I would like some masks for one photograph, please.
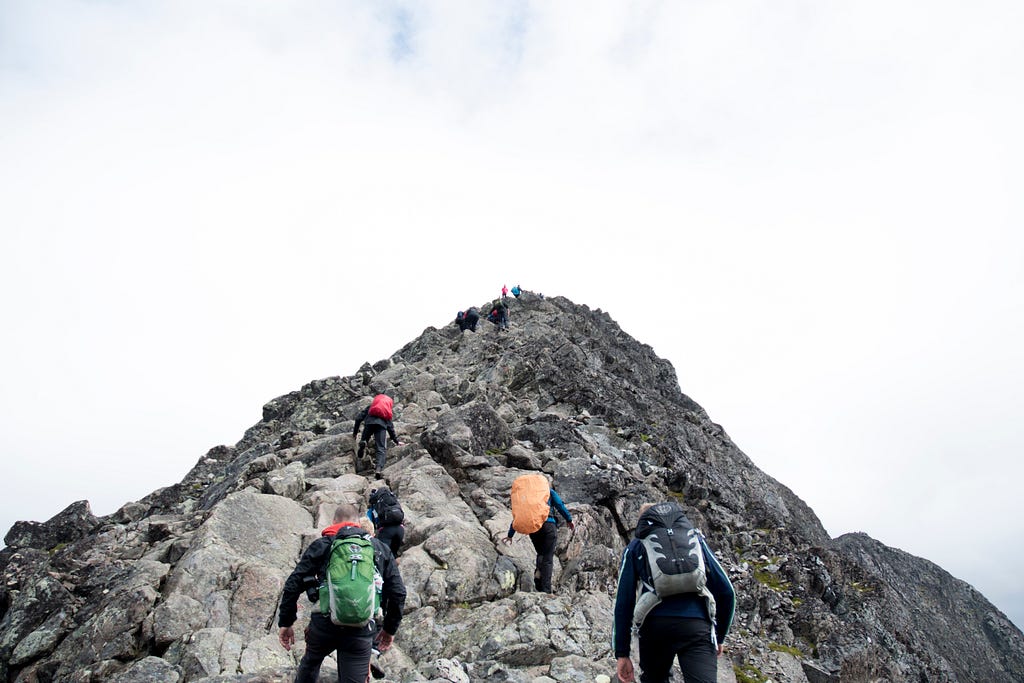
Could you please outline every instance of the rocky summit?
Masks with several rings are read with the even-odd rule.
[[[831,539],[811,509],[793,492],[758,469],[696,402],[682,393],[673,366],[627,334],[605,313],[561,299],[526,295],[510,302],[510,329],[502,332],[482,320],[477,332],[431,327],[388,359],[364,365],[355,375],[318,380],[264,405],[263,418],[234,445],[210,449],[178,484],[158,491],[105,517],[96,517],[82,500],[45,523],[19,522],[7,533],[0,559],[0,680],[22,683],[111,681],[122,683],[290,681],[303,648],[301,631],[311,605],[301,598],[296,647],[288,653],[278,644],[276,611],[285,578],[340,502],[365,502],[376,481],[354,467],[353,419],[378,391],[394,396],[400,445],[389,450],[384,476],[405,507],[407,532],[400,569],[409,591],[405,617],[392,649],[379,658],[388,681],[587,682],[615,679],[610,640],[618,562],[645,501],[677,500],[703,531],[737,590],[737,615],[719,667],[719,681],[822,683],[836,681],[1024,681],[1024,635],[977,591],[935,565],[857,534]],[[499,544],[510,523],[509,490],[514,477],[529,471],[546,471],[573,514],[577,529],[560,528],[552,595],[533,591],[534,548],[526,538]],[[320,680],[335,680],[335,666],[327,660]]]

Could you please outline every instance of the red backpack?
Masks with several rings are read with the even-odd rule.
[[[368,414],[382,419],[389,420],[393,420],[393,402],[392,398],[384,394],[377,394],[374,398],[368,410]]]

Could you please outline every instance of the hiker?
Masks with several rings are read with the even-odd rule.
[[[388,546],[396,559],[398,559],[405,532],[404,523],[404,512],[395,494],[386,485],[371,490],[368,502],[367,516],[374,526],[376,538]]]
[[[359,525],[360,512],[356,506],[347,503],[336,507],[333,524],[322,530],[322,535],[310,545],[285,583],[279,609],[279,641],[287,651],[295,642],[293,626],[297,616],[297,600],[303,591],[316,603],[305,633],[305,652],[299,664],[295,679],[296,683],[316,683],[323,658],[337,649],[338,683],[365,683],[369,678],[372,649],[384,652],[389,649],[402,619],[406,592],[397,564],[387,545],[371,537]],[[349,615],[340,606],[343,602],[345,606],[355,605],[357,613]],[[339,571],[343,581],[335,583],[328,579]],[[381,586],[376,592],[372,588],[374,584]],[[356,548],[357,552],[349,553],[348,548]],[[333,593],[334,586],[341,586]]]
[[[522,292],[522,291],[519,285],[517,283],[511,290],[512,295],[517,299],[519,298]]]
[[[508,330],[508,309],[507,305],[504,301],[499,299],[494,302],[488,315],[487,320],[493,323],[497,326],[498,331],[504,330]]]
[[[479,317],[479,310],[475,307],[471,307],[464,312],[459,311],[455,321],[461,331],[469,329],[475,333]]]
[[[506,537],[502,538],[502,543],[511,544],[517,530],[529,534],[537,554],[534,582],[535,591],[552,593],[552,583],[553,561],[557,540],[557,520],[555,516],[555,510],[565,519],[570,530],[574,530],[575,526],[571,515],[560,497],[550,485],[543,474],[529,474],[518,477],[513,484],[511,493],[513,518]]]
[[[633,629],[639,629],[639,664],[642,683],[668,683],[673,660],[677,657],[686,683],[714,683],[717,679],[717,657],[721,653],[734,616],[735,594],[728,577],[709,548],[700,532],[694,528],[676,502],[643,505],[633,538],[624,551],[620,569],[614,612],[613,643],[618,679],[624,683],[635,681],[630,651],[630,640]],[[671,560],[671,566],[680,568],[676,573],[665,573],[663,559]],[[655,558],[651,549],[658,549]]]
[[[356,466],[358,470],[358,460],[362,458],[367,441],[373,436],[376,450],[376,459],[375,474],[376,478],[381,478],[386,456],[387,440],[389,434],[396,447],[401,445],[395,432],[393,422],[393,400],[385,394],[377,394],[370,405],[357,415],[353,431],[353,439],[359,434],[360,425],[364,423],[362,435],[358,445]]]
[[[502,299],[506,299],[509,291],[506,285],[503,284],[503,286],[501,292],[501,297]]]

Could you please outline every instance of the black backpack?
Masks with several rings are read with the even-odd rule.
[[[707,600],[709,616],[714,622],[715,616],[715,599],[706,585],[707,576],[703,551],[700,541],[701,533],[693,525],[679,506],[673,502],[664,502],[656,505],[645,511],[638,521],[635,536],[642,544],[647,562],[647,577],[651,582],[638,599],[634,612],[634,624],[639,627],[648,613],[665,597],[682,593],[696,593]]]
[[[386,488],[381,488],[372,491],[369,500],[370,507],[375,511],[376,521],[376,526],[391,526],[401,524],[404,520],[404,512],[397,498],[393,492]]]

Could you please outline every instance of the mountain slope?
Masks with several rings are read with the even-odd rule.
[[[672,365],[624,333],[607,314],[567,301],[526,296],[511,303],[511,331],[499,333],[484,322],[477,333],[430,328],[386,360],[363,366],[354,376],[320,379],[264,405],[262,418],[233,447],[214,447],[181,481],[99,520],[80,502],[45,524],[19,522],[8,534],[0,559],[4,580],[0,593],[0,679],[16,681],[201,681],[290,680],[293,657],[277,645],[275,610],[284,579],[340,501],[364,501],[374,483],[353,470],[352,419],[374,393],[387,392],[396,399],[396,426],[403,445],[389,450],[385,476],[407,511],[407,537],[400,568],[411,593],[395,649],[381,659],[390,680],[587,681],[615,671],[610,649],[611,610],[618,560],[643,502],[674,497],[686,507],[733,579],[739,601],[719,680],[830,681],[846,680],[1024,681],[1024,638],[983,596],[934,565],[858,535],[831,540],[814,514],[794,493],[755,467],[695,402],[681,392]],[[525,540],[506,547],[496,541],[509,525],[508,492],[515,475],[537,469],[548,472],[578,522],[576,534],[560,530],[553,597],[532,592],[533,549]]]

